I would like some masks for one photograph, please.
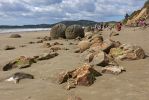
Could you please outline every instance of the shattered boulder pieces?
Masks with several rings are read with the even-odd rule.
[[[67,89],[69,90],[71,88],[75,88],[76,85],[89,86],[93,84],[96,79],[97,76],[101,76],[101,74],[94,69],[94,68],[87,64],[84,64],[84,65],[74,70],[66,72],[60,73],[58,79],[59,84],[61,84],[65,82],[69,82],[67,84]]]
[[[15,68],[19,68],[20,69],[29,67],[34,63],[36,63],[36,61],[45,60],[53,58],[59,55],[58,54],[58,53],[53,52],[51,53],[45,53],[41,55],[37,56],[32,57],[34,58],[29,57],[21,56],[18,58],[9,62],[2,67],[3,69],[3,71],[7,71],[12,69]]]
[[[6,45],[4,48],[4,50],[12,50],[16,48],[13,46]]]
[[[119,48],[112,48],[110,51],[110,55],[115,58],[123,55],[124,54],[123,49]]]
[[[68,78],[67,83],[66,89],[69,90],[73,88],[76,88],[76,84],[77,85],[74,79],[69,79]]]
[[[59,55],[59,54],[54,52],[52,53],[44,53],[38,56],[35,56],[34,59],[38,61],[43,60],[45,60],[53,58]]]
[[[19,58],[12,61],[11,61],[5,65],[4,64],[3,71],[7,71],[12,69],[15,68],[20,68],[18,69],[29,67],[34,63],[35,63],[35,60],[32,58],[27,57],[23,56],[20,56]]]
[[[104,73],[117,75],[127,70],[124,70],[126,69],[121,66],[109,66],[102,68],[101,72]]]
[[[100,50],[102,50],[107,53],[109,53],[110,49],[113,47],[113,43],[109,40],[101,41],[102,40],[98,41],[100,40],[95,40],[98,42],[92,42],[92,44],[90,48],[91,51],[95,51],[96,52]]]
[[[5,80],[6,81],[12,81],[16,84],[19,83],[20,80],[25,79],[34,79],[34,76],[30,74],[22,72],[17,72],[12,75],[12,76]]]
[[[113,48],[111,49],[109,54],[116,59],[123,60],[133,60],[144,59],[145,58],[145,54],[144,50],[140,47],[139,46],[127,45],[124,44],[122,45],[118,48]]]
[[[103,41],[104,41],[102,36],[98,34],[94,34],[96,35],[93,35],[90,41],[91,41],[92,45],[96,43],[103,43]]]

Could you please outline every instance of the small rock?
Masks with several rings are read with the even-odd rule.
[[[6,45],[4,48],[4,50],[12,50],[16,48],[13,46]]]
[[[81,52],[80,48],[78,48],[74,50],[74,53],[81,53]]]
[[[21,35],[17,34],[12,34],[11,33],[10,38],[21,38]]]
[[[45,53],[41,55],[34,57],[37,61],[40,60],[45,60],[53,58],[59,55],[57,54],[59,53],[52,52],[54,53]]]
[[[102,71],[100,72],[105,73],[117,75],[123,72],[124,71],[126,71],[123,67],[119,66],[109,66],[102,68]]]
[[[51,47],[50,50],[53,50],[51,51],[55,52],[59,50],[62,50],[62,48],[58,47]]]
[[[18,47],[26,47],[26,45],[21,45]]]
[[[29,44],[35,44],[35,42],[30,41]]]

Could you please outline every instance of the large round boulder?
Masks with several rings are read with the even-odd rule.
[[[88,41],[87,41],[83,40],[85,41],[80,41],[78,44],[78,48],[79,48],[81,52],[83,52],[88,49],[90,48],[91,43]]]
[[[92,27],[91,26],[87,26],[86,28],[85,26],[84,32],[88,32],[92,31]]]
[[[52,39],[58,39],[60,37],[65,38],[65,34],[66,26],[65,25],[60,23],[61,24],[57,24],[51,28],[50,35]]]
[[[75,39],[77,37],[82,37],[80,38],[84,37],[84,29],[79,25],[72,25],[68,27],[65,32],[65,35],[67,39]]]

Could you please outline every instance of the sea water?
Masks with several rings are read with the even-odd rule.
[[[13,33],[16,32],[14,33],[19,32],[27,32],[40,31],[47,31],[51,29],[49,28],[14,28],[10,29],[0,29],[0,33]]]

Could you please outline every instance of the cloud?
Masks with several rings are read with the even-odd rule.
[[[122,19],[125,14],[126,13],[130,13],[135,10],[140,8],[144,3],[147,0],[0,0],[0,24],[29,24],[48,23],[52,23],[64,20],[75,20],[84,19],[88,20],[101,21],[118,20]],[[9,22],[8,20],[9,18]]]

